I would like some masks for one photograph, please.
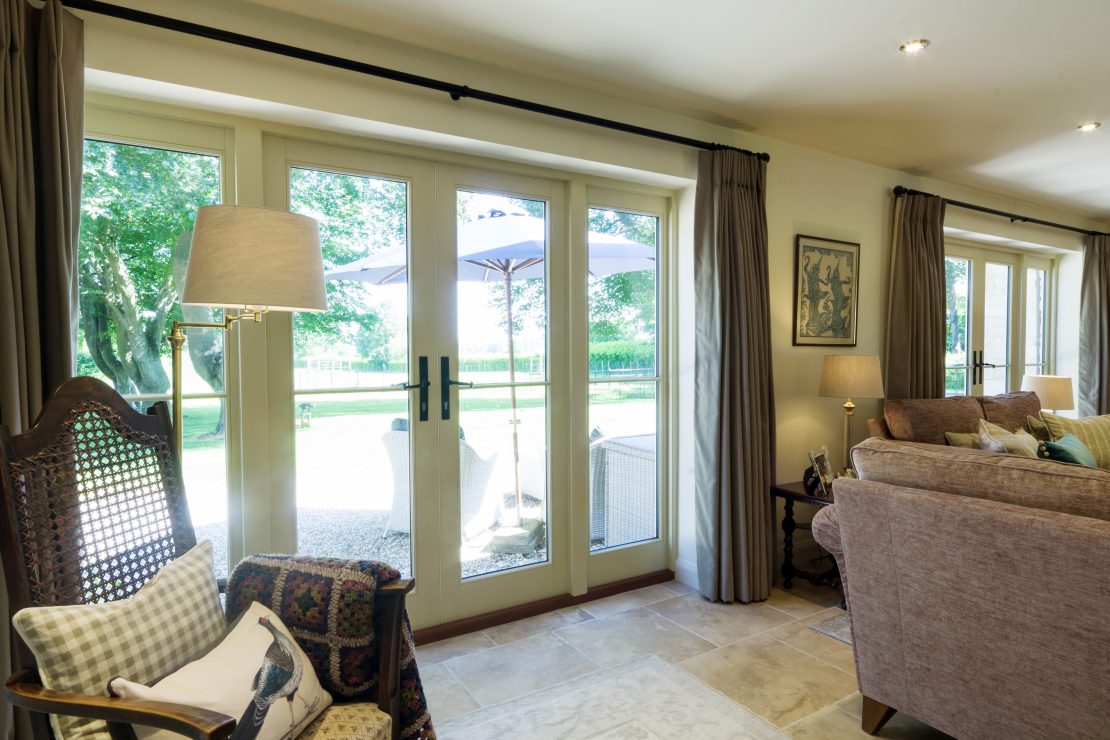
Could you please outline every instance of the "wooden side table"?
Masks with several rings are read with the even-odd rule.
[[[781,498],[784,502],[784,514],[781,526],[783,533],[783,552],[784,556],[781,572],[784,589],[792,589],[794,577],[801,578],[815,585],[841,589],[839,572],[835,560],[830,568],[820,573],[808,572],[796,567],[793,562],[793,533],[798,527],[794,518],[794,502],[820,507],[831,505],[834,499],[810,495],[806,493],[803,483],[799,481],[772,486],[771,491],[773,498]]]

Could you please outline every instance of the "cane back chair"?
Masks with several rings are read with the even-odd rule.
[[[161,568],[196,545],[166,404],[157,402],[146,415],[135,410],[111,388],[95,378],[79,377],[64,382],[52,395],[29,431],[16,435],[0,424],[0,549],[9,597],[9,618],[24,607],[108,602],[130,597]],[[194,738],[226,738],[233,731],[236,719],[197,707],[96,696],[75,695],[43,688],[31,652],[13,629],[14,654],[21,668],[5,683],[5,696],[15,706],[29,710],[35,740],[50,739],[49,712],[106,720],[112,738],[133,738],[132,723],[162,728]],[[399,647],[404,597],[414,584],[409,580],[383,585],[376,593],[375,610],[383,618],[378,708],[392,715],[394,738],[399,728]]]

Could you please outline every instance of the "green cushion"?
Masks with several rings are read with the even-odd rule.
[[[1043,420],[1038,416],[1029,415],[1026,419],[1026,429],[1039,441],[1053,441],[1053,437],[1051,432]]]
[[[1037,452],[1040,457],[1057,461],[1077,464],[1089,467],[1098,467],[1096,458],[1087,446],[1073,434],[1067,434],[1057,441],[1041,441]]]
[[[944,436],[949,446],[966,448],[981,449],[980,436],[978,432],[971,433],[945,432]]]
[[[1032,435],[1025,431],[1010,432],[999,426],[981,419],[979,423],[981,449],[992,452],[1016,455],[1029,458],[1036,458],[1038,451],[1038,442]]]
[[[1073,434],[1089,449],[1097,461],[1098,467],[1110,470],[1110,415],[1097,416],[1074,419],[1062,417],[1043,410],[1041,416],[1055,440],[1060,440],[1065,434]]]

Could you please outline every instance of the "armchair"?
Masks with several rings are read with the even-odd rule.
[[[196,545],[165,403],[156,403],[147,415],[139,413],[103,382],[80,376],[66,382],[56,390],[29,431],[14,436],[0,425],[0,550],[9,596],[9,618],[24,607],[111,602],[132,596],[164,566]],[[13,705],[30,711],[35,740],[51,738],[48,713],[105,720],[112,738],[133,738],[132,723],[166,729],[193,738],[226,738],[234,731],[235,718],[191,706],[64,693],[43,687],[30,649],[17,637],[14,656],[21,667],[5,684],[5,696]],[[378,706],[392,716],[392,737],[401,734],[399,678],[403,637],[408,635],[403,608],[404,598],[414,585],[392,573],[380,579],[374,598],[374,622],[381,625],[378,692]]]

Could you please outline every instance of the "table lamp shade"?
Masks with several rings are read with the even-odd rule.
[[[277,210],[244,206],[215,205],[200,207],[197,212],[182,301],[186,304],[231,308],[321,312],[327,310],[318,224],[313,218]]]
[[[1071,376],[1033,375],[1028,374],[1023,377],[1021,388],[1024,391],[1034,391],[1040,400],[1042,408],[1054,410],[1071,410],[1075,408]]]
[[[878,355],[827,355],[824,357],[818,395],[825,397],[852,398],[883,398],[884,392]]]

